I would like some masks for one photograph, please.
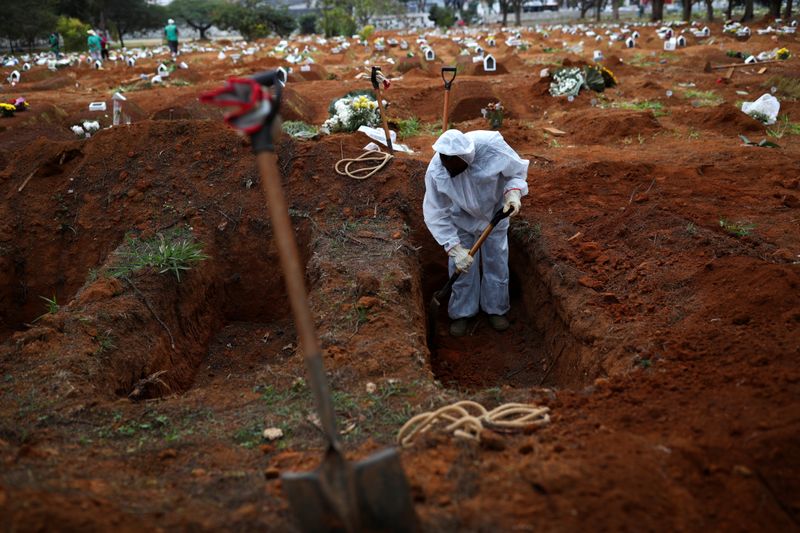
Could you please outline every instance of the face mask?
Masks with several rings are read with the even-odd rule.
[[[460,158],[456,156],[440,156],[442,164],[447,171],[451,178],[453,178],[460,174],[468,168],[468,164]]]

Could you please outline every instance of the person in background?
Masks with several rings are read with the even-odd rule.
[[[173,59],[178,56],[178,30],[173,19],[168,19],[168,23],[166,27],[165,25],[164,31],[167,43],[171,52]]]
[[[98,61],[102,60],[101,48],[102,50],[101,39],[97,34],[95,30],[91,29],[87,32],[88,36],[87,41],[88,49],[89,53],[93,60]]]
[[[103,31],[101,35],[101,56],[103,61],[108,60],[109,54],[107,32]]]
[[[55,54],[57,60],[60,58],[60,53],[59,34],[56,32],[52,32],[48,39],[50,47],[51,52]]]

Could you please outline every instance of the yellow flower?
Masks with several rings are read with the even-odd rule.
[[[786,48],[785,47],[780,49],[776,52],[776,57],[781,60],[785,60],[789,58],[791,56],[790,51]]]
[[[0,103],[0,109],[2,109],[8,111],[16,111],[16,107],[12,104],[4,103]]]

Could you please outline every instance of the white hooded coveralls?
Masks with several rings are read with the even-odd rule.
[[[498,210],[503,208],[505,192],[518,188],[522,197],[528,194],[527,177],[529,161],[521,159],[497,131],[475,131],[464,134],[451,129],[442,135],[433,147],[437,152],[428,166],[425,179],[426,190],[423,205],[424,220],[434,239],[447,251],[459,244],[468,249],[472,246]],[[480,309],[489,314],[505,315],[510,308],[508,285],[509,278],[507,233],[510,220],[504,219],[497,225],[483,244],[468,272],[461,274],[453,287],[448,307],[450,319],[455,319],[475,316]],[[452,178],[440,161],[439,153],[457,155],[470,165],[465,171]],[[449,274],[456,272],[452,257],[449,261]]]

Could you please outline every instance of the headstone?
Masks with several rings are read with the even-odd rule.
[[[105,101],[101,101],[99,102],[91,102],[89,105],[89,111],[106,111],[107,107]]]
[[[663,47],[665,51],[672,51],[676,50],[677,45],[676,43],[676,39],[674,38],[670,38],[666,40],[665,39]]]
[[[677,38],[676,43],[677,47],[686,47],[686,38],[682,35]]]
[[[20,74],[18,70],[13,70],[7,79],[13,85],[14,85],[20,81]]]
[[[495,47],[496,45],[496,40],[493,38],[489,38],[491,39],[487,39],[487,46],[490,47]]]
[[[428,61],[433,61],[435,58],[435,54],[432,48],[426,48],[425,51],[425,60]]]
[[[120,125],[122,116],[122,102],[127,100],[121,93],[117,92],[112,96],[113,106],[113,117],[112,122],[114,126]]]
[[[288,78],[288,74],[285,68],[281,66],[277,68],[277,76],[279,81],[282,85],[284,87]]]
[[[134,67],[136,62],[136,59],[133,57],[129,57],[128,59],[127,57],[126,64],[130,67]]]
[[[635,39],[639,39],[640,37],[640,35],[638,31],[634,31],[631,35],[632,38]]]
[[[484,71],[488,72],[492,72],[496,71],[496,61],[493,56],[490,54],[483,59],[483,67]]]
[[[635,46],[635,39],[631,38],[633,37],[628,37],[625,42],[627,48],[634,48]]]
[[[30,64],[26,62],[26,63],[23,64],[22,69],[23,71],[27,71],[30,70],[31,66]]]
[[[601,50],[595,50],[593,53],[593,61],[596,62],[602,62],[604,58],[603,54]]]
[[[102,69],[102,62],[99,60],[95,60],[93,64],[93,68],[96,69]]]

